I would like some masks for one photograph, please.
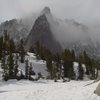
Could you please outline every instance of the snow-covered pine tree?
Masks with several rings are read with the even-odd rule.
[[[7,62],[6,59],[5,51],[3,51],[2,54],[1,67],[3,71],[3,76],[2,74],[3,80],[7,81],[8,79],[8,67],[6,63]]]
[[[81,63],[79,62],[78,72],[79,74],[78,79],[83,80],[84,75],[84,71]]]
[[[16,53],[15,64],[14,73],[14,77],[17,79],[18,67],[18,55]]]
[[[12,57],[14,57],[11,51],[10,53],[7,60],[8,71],[9,79],[13,79],[14,77],[14,58]]]
[[[53,76],[54,82],[57,82],[58,75],[56,74],[58,73],[57,70],[57,66],[56,62],[52,61],[53,72]]]
[[[29,67],[28,62],[29,64],[28,58],[25,62],[25,79],[28,79],[29,77]]]
[[[32,77],[32,75],[35,75],[35,73],[32,66],[32,63],[30,63],[29,70],[29,80],[34,80]]]

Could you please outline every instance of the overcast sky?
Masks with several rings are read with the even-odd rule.
[[[51,8],[53,14],[57,16],[59,18],[65,19],[65,18],[78,20],[80,22],[88,22],[86,21],[92,22],[100,20],[100,0],[0,0],[0,22],[2,22],[2,21],[18,17],[39,11],[43,9],[43,7],[48,6]]]

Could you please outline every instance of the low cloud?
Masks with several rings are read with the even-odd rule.
[[[45,6],[49,6],[50,7],[53,14],[55,16],[59,18],[64,20],[65,19],[75,19],[77,22],[82,23],[86,25],[91,29],[91,36],[95,39],[93,40],[97,39],[99,42],[100,36],[99,37],[100,28],[100,24],[97,22],[100,22],[100,0],[0,0],[0,22],[4,22],[3,21],[11,19],[16,18],[24,17],[30,15],[32,13],[38,12],[42,10]],[[73,37],[78,38],[76,37],[80,35],[77,32],[76,35]],[[65,29],[63,25],[62,31],[65,31]],[[72,37],[71,32],[69,36]],[[73,28],[74,32],[76,29]],[[60,24],[62,24],[61,22]],[[68,32],[68,29],[67,30]],[[74,33],[75,35],[75,32]]]

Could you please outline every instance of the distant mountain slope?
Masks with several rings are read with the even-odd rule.
[[[26,38],[27,34],[28,34],[29,30],[22,22],[21,20],[19,21],[16,19],[11,19],[13,20],[3,22],[0,26],[0,35],[3,35],[4,30],[7,30],[8,34],[13,38],[14,38],[15,41],[19,41],[21,37],[22,38]]]
[[[49,8],[47,7],[45,7],[40,14],[40,15],[36,20],[30,33],[27,38],[26,43],[26,47],[29,48],[29,46],[34,45],[35,42],[38,41],[43,45],[44,45],[50,49],[50,50],[55,51],[62,51],[61,48],[66,49],[64,48],[74,49],[77,54],[78,54],[83,51],[86,50],[88,54],[92,57],[96,57],[99,58],[100,54],[99,48],[100,50],[100,44],[98,42],[94,42],[91,37],[89,32],[90,32],[87,26],[84,25],[79,23],[74,20],[60,20],[54,17],[53,16]]]
[[[94,40],[91,36],[91,32],[94,32],[86,26],[72,19],[73,20],[67,20],[69,19],[64,20],[58,19],[54,17],[50,10],[50,8],[46,7],[39,13],[35,14],[30,17],[22,18],[22,20],[18,21],[19,20],[15,19],[8,21],[5,22],[0,25],[0,35],[2,35],[4,30],[6,29],[11,36],[14,40],[18,41],[22,38],[26,39],[25,44],[26,49],[35,44],[35,42],[39,41],[40,43],[50,49],[51,51],[56,52],[60,52],[64,50],[65,48],[74,49],[77,54],[78,54],[83,51],[86,50],[89,55],[93,57],[100,58],[100,44],[97,40],[93,41]]]

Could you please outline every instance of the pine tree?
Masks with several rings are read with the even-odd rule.
[[[7,60],[8,69],[9,79],[13,79],[14,77],[14,60],[13,55],[10,51],[10,53]]]
[[[29,77],[29,67],[28,63],[29,63],[28,59],[26,60],[25,69],[25,78],[28,79]]]
[[[70,50],[65,49],[65,50],[62,55],[62,59],[64,62],[63,64],[64,68],[64,77],[66,77],[70,79],[74,79],[75,76],[73,68],[73,60],[72,55],[70,51]]]
[[[4,41],[8,41],[9,40],[9,36],[7,30],[4,30]]]
[[[1,48],[0,52],[1,50],[1,55],[2,59],[1,60],[1,64],[3,71],[3,77],[2,75],[3,79],[3,80],[7,81],[8,79],[8,72],[7,59],[6,53],[7,51],[7,43],[8,39],[7,30],[4,30],[4,37],[1,37],[0,42],[1,42],[0,47],[1,45],[0,50]]]
[[[17,80],[18,67],[18,60],[17,56],[19,55],[16,54],[15,66],[14,71],[14,75]]]
[[[29,52],[34,53],[35,53],[34,48],[33,46],[30,46]]]
[[[67,59],[67,52],[68,52],[66,48],[65,50],[62,54],[63,65],[64,69],[64,77],[68,77],[68,72]]]
[[[53,76],[54,82],[57,82],[58,75],[56,74],[58,73],[57,70],[57,66],[56,62],[52,62],[53,72]]]
[[[9,50],[9,42],[10,38],[8,32],[7,34],[7,30],[4,30],[4,36],[3,41],[4,49],[7,53]]]
[[[3,37],[0,37],[0,61],[2,59],[2,55],[3,49]]]
[[[8,80],[10,78],[14,78],[14,61],[12,52],[14,52],[15,47],[13,39],[10,39],[10,37],[7,33],[7,30],[4,30],[4,36],[0,38],[0,57],[2,57],[2,64],[3,74],[3,78],[4,80]]]
[[[91,66],[92,68],[91,63],[92,65],[91,60],[91,59],[86,52],[85,50],[83,54],[84,54],[84,60],[86,67],[86,74],[89,75],[90,75],[90,74],[92,70]]]
[[[100,62],[97,60],[92,59],[92,74],[91,72],[92,76],[91,79],[95,79],[98,78],[99,72],[99,70]]]
[[[85,64],[85,60],[83,54],[84,53],[80,53],[78,58],[78,62]]]
[[[3,70],[3,76],[2,74],[3,80],[7,81],[8,79],[8,67],[6,63],[6,58],[5,51],[3,51],[2,55],[1,66]]]
[[[20,57],[21,59],[20,58],[21,63],[24,63],[25,56],[25,52],[23,39],[21,39],[20,42],[19,47],[19,51]]]
[[[78,66],[79,71],[78,69],[79,75],[78,79],[83,80],[84,72],[83,68],[81,63],[79,61],[79,68]]]
[[[29,70],[29,80],[34,80],[31,76],[31,75],[35,75],[35,72],[33,70],[32,63],[30,63]]]
[[[48,49],[46,52],[46,61],[47,71],[49,72],[51,80],[52,78],[53,80],[53,73],[52,60],[52,55],[50,51]]]
[[[73,62],[77,59],[76,58],[74,50],[72,50],[71,53],[72,58]]]
[[[58,52],[57,54],[55,54],[53,58],[55,60],[52,60],[56,63],[57,69],[58,77],[60,80],[61,76],[62,69],[61,66],[62,68],[61,61],[61,56]]]
[[[16,49],[16,47],[13,39],[10,39],[9,42],[9,52],[15,53]]]

